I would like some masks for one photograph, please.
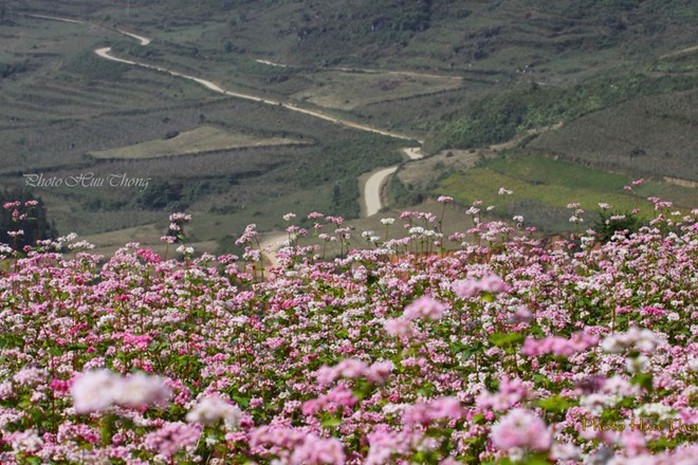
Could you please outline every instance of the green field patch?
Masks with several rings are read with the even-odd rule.
[[[459,173],[454,173],[441,180],[439,184],[439,193],[450,195],[463,204],[470,204],[477,200],[482,200],[485,205],[504,206],[504,210],[508,210],[507,203],[529,201],[541,206],[556,209],[564,208],[571,203],[580,203],[583,208],[589,211],[599,211],[599,203],[608,203],[614,212],[628,212],[638,207],[642,216],[649,217],[653,216],[653,205],[645,199],[649,196],[656,196],[677,202],[677,207],[690,207],[698,197],[698,191],[657,182],[647,182],[638,187],[634,188],[635,192],[624,191],[624,186],[630,184],[630,179],[623,175],[595,170],[570,163],[539,156],[523,156],[515,158],[499,158],[483,166]],[[501,186],[514,192],[511,196],[499,196],[498,191]]]
[[[308,76],[312,82],[312,86],[290,96],[294,99],[307,101],[319,106],[346,110],[350,110],[365,105],[385,101],[402,99],[422,95],[431,94],[460,87],[463,79],[457,77],[391,72],[352,72],[328,71]]]
[[[166,135],[164,139],[152,140],[136,144],[109,150],[90,152],[91,156],[101,159],[145,159],[172,156],[197,154],[225,150],[233,150],[256,147],[305,144],[303,141],[279,137],[266,138],[242,134],[234,134],[219,128],[205,126],[193,130],[171,135]]]

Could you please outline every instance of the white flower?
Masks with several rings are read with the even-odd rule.
[[[395,219],[393,218],[383,218],[380,220],[383,225],[391,225],[395,223]]]
[[[194,249],[193,247],[181,245],[175,250],[179,253],[186,255],[190,255],[194,253]]]
[[[646,369],[649,364],[649,360],[645,355],[640,355],[636,357],[630,357],[626,358],[625,363],[626,369],[630,372],[642,372]]]
[[[71,389],[73,397],[75,411],[79,414],[101,411],[114,404],[118,404],[127,407],[144,407],[150,404],[165,402],[170,397],[170,392],[159,377],[145,375],[141,373],[125,378],[106,369],[84,372],[75,382]]]
[[[210,396],[202,399],[186,416],[187,422],[195,422],[205,424],[213,424],[223,419],[227,428],[230,429],[235,428],[239,423],[242,415],[240,410],[235,406],[228,403],[218,396]]]
[[[76,380],[71,389],[73,398],[75,411],[79,414],[99,411],[107,408],[112,405],[114,398],[114,392],[120,380],[119,377],[108,370],[97,370],[84,373]]]
[[[118,391],[115,394],[115,401],[122,405],[130,407],[139,407],[151,404],[164,404],[169,398],[171,393],[158,376],[149,376],[143,373],[138,373],[128,377],[120,382]]]
[[[12,441],[12,448],[15,453],[28,453],[32,454],[40,451],[43,445],[43,441],[34,429],[29,430],[14,434]]]
[[[695,358],[690,359],[688,365],[689,369],[694,372],[698,372],[698,358],[694,357]]]

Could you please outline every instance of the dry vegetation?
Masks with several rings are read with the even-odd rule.
[[[153,140],[109,150],[90,152],[91,156],[100,159],[143,159],[182,155],[188,155],[227,150],[234,150],[255,147],[269,147],[273,146],[303,144],[303,141],[284,138],[270,138],[256,137],[248,135],[231,133],[225,130],[210,126],[205,126],[181,133],[175,132],[168,134],[169,138]]]

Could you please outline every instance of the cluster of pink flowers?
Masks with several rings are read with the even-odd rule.
[[[455,282],[452,286],[453,292],[459,297],[464,298],[468,298],[480,295],[482,292],[496,294],[510,291],[511,287],[499,277],[495,275],[489,275],[479,279],[474,279],[462,280]]]
[[[549,247],[528,232],[505,223],[479,220],[472,229],[442,236],[442,218],[414,211],[403,214],[406,238],[376,241],[371,250],[350,250],[351,232],[340,218],[311,213],[315,231],[332,228],[341,258],[318,259],[322,245],[292,225],[298,235],[261,280],[256,227],[246,228],[241,243],[248,247],[244,257],[187,254],[184,258],[170,259],[131,243],[107,258],[77,251],[65,256],[45,248],[15,254],[0,265],[0,463],[11,465],[38,463],[144,465],[149,463],[208,464],[412,464],[472,465],[514,463],[629,465],[695,465],[695,427],[698,423],[698,306],[698,225],[696,214],[660,216],[637,233],[588,247],[594,235],[564,239]],[[188,218],[177,214],[170,221],[181,228]],[[453,237],[448,253],[440,241]],[[74,243],[77,237],[65,236],[63,243]],[[385,229],[399,220],[385,219]],[[652,428],[632,428],[641,421]]]
[[[544,422],[540,417],[530,410],[517,408],[510,411],[503,417],[492,427],[491,438],[494,446],[499,449],[507,451],[514,449],[527,449],[539,451],[544,451],[550,449],[552,445],[552,434]]]
[[[557,336],[551,336],[541,339],[527,338],[524,343],[521,349],[521,354],[529,356],[537,356],[551,354],[558,356],[568,357],[575,353],[583,352],[599,343],[599,339],[598,335],[581,333],[577,333],[569,339]]]
[[[321,387],[330,384],[340,378],[353,379],[364,378],[373,383],[377,383],[381,384],[385,383],[395,367],[392,361],[379,361],[369,365],[360,360],[352,358],[348,358],[343,360],[334,367],[323,366],[316,373],[318,383]]]

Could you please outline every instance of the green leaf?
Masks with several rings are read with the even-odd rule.
[[[567,410],[572,404],[566,399],[557,395],[555,396],[539,400],[536,404],[548,412],[561,412]]]
[[[328,428],[333,428],[338,426],[342,423],[341,419],[334,417],[329,417],[331,418],[324,419],[321,424],[323,427]]]
[[[653,390],[653,377],[651,373],[637,373],[631,378],[630,382],[634,385],[638,385],[650,392]]]
[[[490,342],[499,347],[516,343],[521,342],[524,338],[523,334],[516,332],[510,333],[496,333],[492,334],[489,338]]]
[[[241,406],[241,407],[246,408],[249,406],[250,400],[248,397],[246,397],[238,395],[232,395],[232,399]]]

